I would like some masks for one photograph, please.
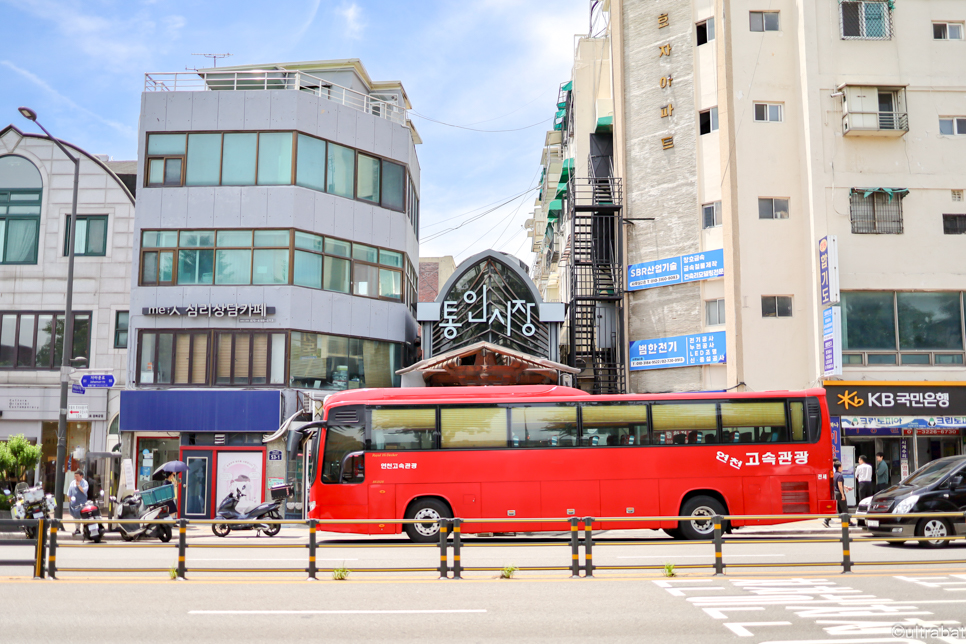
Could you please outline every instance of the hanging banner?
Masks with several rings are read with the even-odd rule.
[[[841,448],[841,428],[840,417],[833,416],[829,418],[830,426],[830,430],[833,455],[833,460],[841,460],[842,451]]]
[[[821,238],[819,242],[819,265],[821,300],[823,306],[839,303],[840,299],[837,239],[834,235]]]
[[[711,364],[726,364],[726,334],[722,331],[678,336],[660,339],[635,341],[630,343],[630,370],[647,370]]]
[[[841,416],[841,426],[847,435],[912,435],[915,429],[919,435],[958,435],[961,428],[966,427],[966,416],[945,416],[925,417],[891,416],[863,417]]]
[[[628,265],[628,290],[639,290],[674,284],[719,278],[724,276],[724,259],[723,248]]]
[[[823,310],[823,344],[822,348],[823,364],[823,376],[842,375],[842,345],[841,322],[841,307],[830,307]]]

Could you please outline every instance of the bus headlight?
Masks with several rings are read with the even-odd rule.
[[[894,511],[894,513],[899,514],[909,513],[915,505],[919,499],[919,495],[911,495],[899,502]]]

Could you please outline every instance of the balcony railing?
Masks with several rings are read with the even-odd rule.
[[[275,70],[252,70],[237,72],[214,71],[210,72],[166,72],[145,74],[144,92],[204,91],[294,90],[308,92],[357,110],[404,125],[407,121],[407,110],[394,104],[299,71]]]
[[[848,112],[843,115],[843,132],[848,135],[895,136],[901,136],[908,131],[908,115],[904,112],[896,112],[878,111],[876,112]]]

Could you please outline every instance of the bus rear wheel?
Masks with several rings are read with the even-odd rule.
[[[717,500],[708,496],[696,496],[683,503],[680,516],[692,516],[697,520],[681,521],[678,528],[683,539],[692,540],[712,539],[714,532],[713,516],[718,515],[724,515],[726,511],[722,504]]]
[[[418,543],[430,543],[439,541],[440,520],[451,517],[452,513],[446,504],[436,499],[429,498],[417,500],[410,506],[405,515],[405,519],[420,519],[426,522],[405,524],[404,529],[411,540]]]

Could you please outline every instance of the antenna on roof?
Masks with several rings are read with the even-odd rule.
[[[190,55],[197,56],[203,56],[213,60],[213,67],[217,68],[217,60],[220,58],[227,58],[233,55],[229,53],[220,54],[206,53],[194,53]]]

